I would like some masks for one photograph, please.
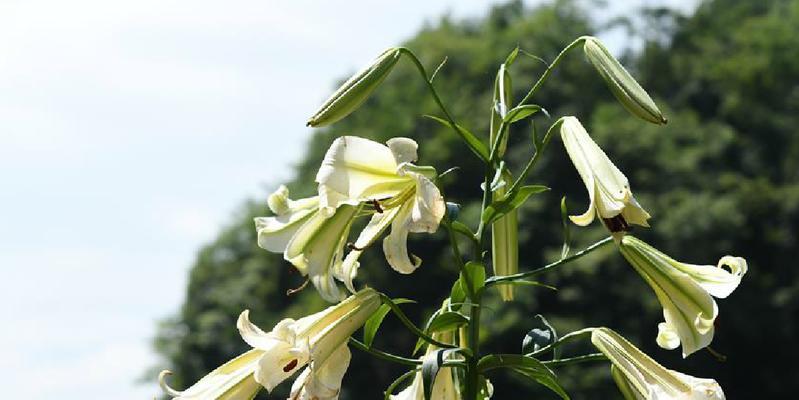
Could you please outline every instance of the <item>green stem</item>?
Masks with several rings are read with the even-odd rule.
[[[533,357],[547,352],[555,349],[565,344],[582,338],[591,334],[595,328],[585,328],[570,333],[565,335],[555,342],[538,350],[526,355]]]
[[[470,308],[470,319],[467,333],[469,349],[472,353],[472,357],[467,360],[467,364],[465,388],[465,400],[476,400],[479,392],[479,370],[478,366],[479,356],[479,340],[480,316],[481,306]],[[481,302],[481,295],[478,294],[474,300],[479,306]]]
[[[399,49],[403,54],[409,57],[419,72],[423,77],[426,84],[434,100],[455,132],[465,141],[472,152],[485,162],[487,161],[486,156],[469,144],[469,140],[466,139],[469,135],[456,123],[449,112],[444,105],[433,85],[432,81],[427,73],[426,69],[415,54],[409,49],[403,47]]]
[[[578,38],[561,51],[558,55],[548,67],[530,90],[518,104],[519,105],[523,105],[534,96],[554,69],[561,61],[567,53],[581,44],[587,39],[583,36]]]
[[[417,359],[411,359],[399,356],[381,351],[367,346],[363,343],[356,339],[351,336],[349,340],[352,346],[362,351],[367,352],[381,359],[393,362],[400,364],[412,366],[417,366],[422,364],[422,361]]]
[[[451,344],[443,343],[433,338],[421,330],[413,324],[400,308],[389,298],[386,295],[381,293],[380,296],[384,304],[387,304],[402,323],[413,333],[428,343],[441,348],[456,348],[458,347]]]
[[[549,264],[543,267],[530,271],[499,277],[495,276],[486,280],[486,287],[498,283],[498,282],[518,280],[528,278],[543,273],[580,258],[612,242],[614,237],[610,236],[597,242],[577,253]]]
[[[568,358],[558,360],[546,361],[541,362],[549,367],[557,367],[561,366],[593,361],[604,361],[609,359],[603,354],[601,353],[594,353],[590,354]]]
[[[540,148],[536,148],[536,152],[525,167],[522,172],[507,191],[510,196],[524,181],[532,169],[537,163],[551,139],[552,133],[562,125],[564,119],[560,118],[548,129],[542,142]]]

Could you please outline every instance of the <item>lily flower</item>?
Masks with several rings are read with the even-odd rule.
[[[343,204],[331,213],[320,212],[319,197],[315,196],[294,201],[289,198],[289,193],[285,186],[281,186],[268,200],[269,207],[276,216],[255,218],[259,246],[269,251],[283,253],[285,259],[293,264],[303,276],[307,276],[324,299],[331,302],[338,302],[343,296],[334,279],[343,259],[344,247],[351,225],[361,208],[361,205]]]
[[[320,206],[324,213],[332,213],[340,207],[354,202],[371,204],[375,210],[373,217],[354,245],[354,251],[347,259],[339,272],[342,277],[351,276],[357,269],[357,259],[362,249],[372,243],[390,224],[392,232],[383,240],[383,248],[387,261],[396,271],[406,274],[412,273],[422,262],[417,256],[408,257],[407,236],[409,232],[435,232],[445,212],[445,205],[442,195],[430,178],[436,173],[432,168],[414,166],[413,162],[417,160],[417,142],[407,138],[392,138],[384,145],[361,137],[345,136],[336,139],[329,148],[316,177],[319,188]]]
[[[263,352],[259,350],[250,350],[217,368],[184,391],[179,391],[172,388],[166,383],[166,377],[173,373],[165,369],[159,375],[159,384],[166,394],[177,400],[251,400],[261,388],[260,384],[255,381],[254,374],[259,359]]]
[[[627,235],[619,243],[620,252],[652,288],[663,308],[664,322],[659,324],[658,345],[666,349],[674,349],[682,344],[682,352],[685,357],[710,344],[714,334],[714,322],[718,314],[718,307],[713,297],[725,298],[736,289],[748,268],[746,260],[740,257],[726,256],[721,258],[716,266],[708,265],[697,265],[678,262],[637,238]]]
[[[725,396],[721,388],[715,380],[711,379],[698,378],[667,369],[655,361],[613,330],[606,328],[597,328],[592,331],[591,340],[595,347],[607,357],[612,364],[611,370],[613,378],[626,400],[724,400]]]
[[[647,220],[651,217],[634,198],[627,178],[610,160],[601,148],[593,141],[576,117],[564,117],[560,131],[562,140],[567,152],[585,185],[588,191],[590,203],[588,208],[582,215],[570,216],[571,221],[580,226],[587,226],[594,220],[595,216],[599,217],[611,232],[620,232],[628,230],[630,224],[634,224],[649,227]]]
[[[322,311],[297,320],[283,319],[269,332],[265,332],[250,322],[248,309],[241,313],[237,326],[242,337],[253,349],[228,362],[204,377],[194,385],[185,391],[174,390],[165,383],[165,377],[171,373],[163,370],[159,378],[162,387],[166,393],[180,400],[250,400],[262,386],[271,392],[276,386],[305,366],[309,365],[292,386],[292,399],[337,399],[342,378],[349,364],[350,354],[347,344],[349,337],[377,310],[381,303],[377,292],[367,288]]]

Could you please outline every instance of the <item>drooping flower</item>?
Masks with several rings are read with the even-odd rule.
[[[613,378],[626,400],[724,400],[725,396],[721,388],[715,380],[711,379],[698,378],[667,369],[641,351],[613,330],[606,328],[597,328],[592,331],[591,340],[595,347],[607,357],[612,364],[611,370]]]
[[[713,297],[724,298],[733,292],[748,269],[746,260],[740,257],[725,256],[720,259],[717,266],[707,265],[697,265],[678,262],[644,242],[627,234],[619,244],[620,252],[652,288],[663,308],[664,322],[659,324],[658,345],[663,348],[674,349],[682,344],[682,352],[685,357],[710,344],[714,334],[714,322],[718,314],[718,307]]]
[[[249,321],[248,311],[242,312],[237,325],[243,339],[252,347],[263,352],[259,358],[254,373],[255,380],[269,391],[310,362],[310,372],[300,378],[301,383],[296,384],[297,393],[306,393],[323,398],[331,398],[332,391],[337,391],[340,386],[340,381],[348,364],[349,351],[346,347],[349,338],[355,330],[361,327],[380,305],[379,295],[373,290],[367,288],[324,310],[298,320],[284,319],[277,324],[271,332],[265,332]]]
[[[334,280],[342,262],[345,245],[351,225],[361,208],[358,204],[343,204],[329,213],[321,212],[319,205],[319,197],[315,196],[294,201],[290,199],[288,189],[283,185],[270,196],[268,204],[275,216],[255,218],[259,246],[267,250],[284,254],[284,258],[293,264],[303,276],[307,276],[325,300],[332,302],[340,301],[343,296]]]
[[[283,319],[269,332],[265,332],[249,321],[249,312],[245,311],[240,315],[237,326],[243,338],[253,349],[226,363],[204,377],[185,391],[174,390],[165,383],[165,377],[171,373],[163,370],[159,378],[162,387],[167,394],[179,400],[251,400],[262,386],[269,391],[307,365],[306,369],[297,379],[292,388],[292,399],[337,399],[342,378],[349,364],[350,354],[346,343],[353,332],[362,326],[380,305],[379,295],[373,289],[365,289],[322,311],[297,320]]]
[[[601,148],[593,141],[576,117],[564,117],[560,131],[562,140],[567,152],[585,185],[588,191],[590,203],[588,209],[581,215],[569,217],[576,225],[587,226],[594,220],[595,216],[599,217],[612,232],[620,232],[628,229],[629,223],[649,227],[647,220],[651,217],[640,205],[633,196],[627,178],[610,160]]]
[[[412,273],[422,262],[416,256],[409,257],[407,246],[407,236],[409,232],[435,232],[445,212],[445,205],[442,195],[430,178],[435,172],[431,167],[415,167],[418,146],[414,140],[406,138],[392,138],[384,145],[361,137],[345,136],[335,140],[328,150],[316,177],[319,188],[320,205],[325,213],[330,213],[344,205],[356,202],[371,204],[375,210],[373,217],[354,245],[355,250],[348,255],[340,271],[342,277],[352,277],[357,269],[357,259],[362,249],[372,243],[390,224],[392,232],[383,240],[383,248],[388,263],[400,273]]]

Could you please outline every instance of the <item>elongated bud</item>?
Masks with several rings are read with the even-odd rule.
[[[319,109],[307,122],[307,126],[318,127],[329,125],[345,117],[358,108],[379,85],[391,71],[401,56],[401,51],[397,48],[391,48],[385,51],[368,66],[347,80]]]
[[[518,272],[519,243],[518,240],[518,210],[514,209],[502,217],[492,224],[492,263],[495,276],[503,276],[512,275]],[[514,290],[511,284],[497,286],[501,296],[505,302],[514,300]],[[495,199],[505,194],[505,187],[495,190],[494,195]],[[502,178],[508,181],[512,181],[512,177],[506,171]]]
[[[632,114],[646,121],[656,124],[665,124],[667,120],[647,93],[620,63],[616,60],[599,40],[593,37],[586,37],[584,44],[584,51],[588,59],[597,70],[619,102]]]

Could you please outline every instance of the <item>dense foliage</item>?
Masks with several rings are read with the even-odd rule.
[[[796,245],[799,219],[799,111],[799,1],[719,0],[704,2],[693,16],[685,17],[666,10],[649,10],[644,17],[646,44],[640,53],[627,56],[628,65],[670,119],[663,128],[627,116],[579,52],[568,57],[538,95],[553,117],[578,114],[598,144],[608,151],[633,184],[638,200],[653,214],[652,228],[635,234],[682,261],[711,264],[727,253],[746,257],[751,268],[740,288],[723,303],[713,348],[729,357],[723,363],[705,350],[683,360],[677,353],[659,349],[653,341],[662,310],[647,286],[613,248],[606,248],[541,279],[559,289],[557,294],[542,288],[518,288],[515,303],[501,306],[497,292],[489,293],[483,325],[492,331],[484,350],[516,353],[540,310],[553,310],[546,316],[561,333],[585,326],[612,326],[666,366],[694,375],[717,379],[730,398],[780,398],[796,383],[796,368],[789,367],[799,354],[795,341],[799,311],[799,275],[793,264],[799,257]],[[200,251],[191,274],[185,302],[178,314],[161,324],[155,346],[176,374],[173,384],[181,388],[247,348],[234,327],[240,310],[250,308],[254,322],[268,327],[284,316],[296,317],[321,309],[324,303],[312,288],[287,299],[286,292],[304,281],[281,256],[258,249],[252,217],[268,214],[264,198],[249,202],[217,239]],[[487,132],[496,63],[517,45],[549,61],[574,37],[597,32],[584,10],[567,0],[529,10],[516,1],[493,9],[485,19],[471,21],[442,20],[405,43],[433,69],[446,55],[450,58],[434,82],[456,119],[477,134]],[[315,130],[290,189],[298,197],[314,193],[313,177],[326,148],[338,135],[355,134],[381,141],[404,135],[420,142],[420,164],[433,165],[441,171],[457,164],[457,178],[443,184],[447,200],[458,202],[479,197],[482,172],[456,135],[421,115],[437,111],[432,100],[410,64],[402,62],[362,108],[330,129]],[[559,256],[562,243],[559,204],[564,195],[573,213],[584,211],[586,191],[557,139],[538,168],[554,174],[530,177],[527,182],[547,184],[553,191],[536,197],[520,210],[521,270],[537,267]],[[389,269],[379,249],[368,251],[361,259],[363,279],[387,294],[413,297],[423,304],[440,304],[456,274],[442,232],[410,243],[425,263],[414,275],[402,276]],[[353,363],[345,379],[343,399],[381,398],[383,389],[402,371],[353,350]],[[574,399],[617,398],[606,363],[562,367],[557,374]],[[389,316],[375,345],[399,353],[410,353],[415,341]],[[506,372],[492,375],[498,399],[509,398],[521,386],[541,399],[557,397]],[[515,96],[523,95],[544,67],[538,60],[521,57],[513,67]],[[521,163],[532,154],[531,126],[511,131],[508,159]],[[574,250],[606,235],[597,223],[592,229],[572,229]],[[465,203],[460,219],[477,219],[478,204]],[[410,305],[405,309],[419,322],[433,311]],[[284,396],[289,387],[281,387],[273,398]],[[550,122],[539,120],[540,129]]]

